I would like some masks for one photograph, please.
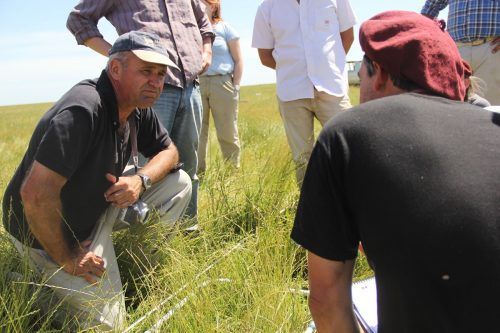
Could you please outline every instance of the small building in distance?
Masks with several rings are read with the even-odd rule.
[[[347,61],[348,75],[348,81],[349,85],[359,85],[359,81],[358,72],[361,66],[362,62],[360,61]]]

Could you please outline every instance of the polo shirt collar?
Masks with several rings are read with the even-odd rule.
[[[115,130],[119,128],[119,124],[118,107],[116,96],[114,89],[108,76],[106,70],[103,70],[96,84],[96,89],[101,97],[101,100],[105,109],[107,110],[108,114],[112,121]]]

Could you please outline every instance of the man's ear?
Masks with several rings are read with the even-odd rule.
[[[386,87],[389,79],[390,81],[389,73],[382,68],[379,64],[374,61],[373,60],[373,65],[375,69],[375,79],[373,85],[374,85],[373,89],[377,91],[384,90]]]
[[[120,78],[123,70],[123,64],[117,59],[113,59],[109,62],[108,67],[108,73],[111,77],[112,79],[117,80]]]

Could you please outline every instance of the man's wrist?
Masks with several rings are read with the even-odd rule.
[[[141,188],[145,191],[149,189],[152,185],[152,182],[150,177],[146,175],[141,173],[137,173],[136,176],[138,176],[141,182]]]

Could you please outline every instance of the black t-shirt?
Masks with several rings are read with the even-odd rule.
[[[99,79],[82,81],[65,94],[41,119],[36,127],[25,156],[7,187],[3,201],[3,220],[5,228],[17,239],[36,248],[42,248],[30,232],[24,215],[20,194],[20,188],[27,172],[34,160],[68,179],[61,192],[61,199],[63,211],[63,219],[67,227],[67,235],[71,241],[87,239],[99,217],[109,205],[104,198],[104,192],[112,185],[105,177],[106,173],[121,175],[131,154],[131,147],[117,131],[119,127],[116,97],[113,88],[104,70]],[[166,130],[161,124],[151,108],[134,111],[138,149],[145,156],[150,157],[169,146],[171,141]],[[115,154],[119,158],[116,164]]]
[[[327,259],[341,261],[356,258],[358,242],[362,241],[366,254],[374,265],[378,295],[379,332],[497,332],[500,294],[500,115],[470,105],[441,98],[414,94],[404,94],[371,101],[333,118],[325,127],[318,139],[306,172],[291,238],[313,253]]]

